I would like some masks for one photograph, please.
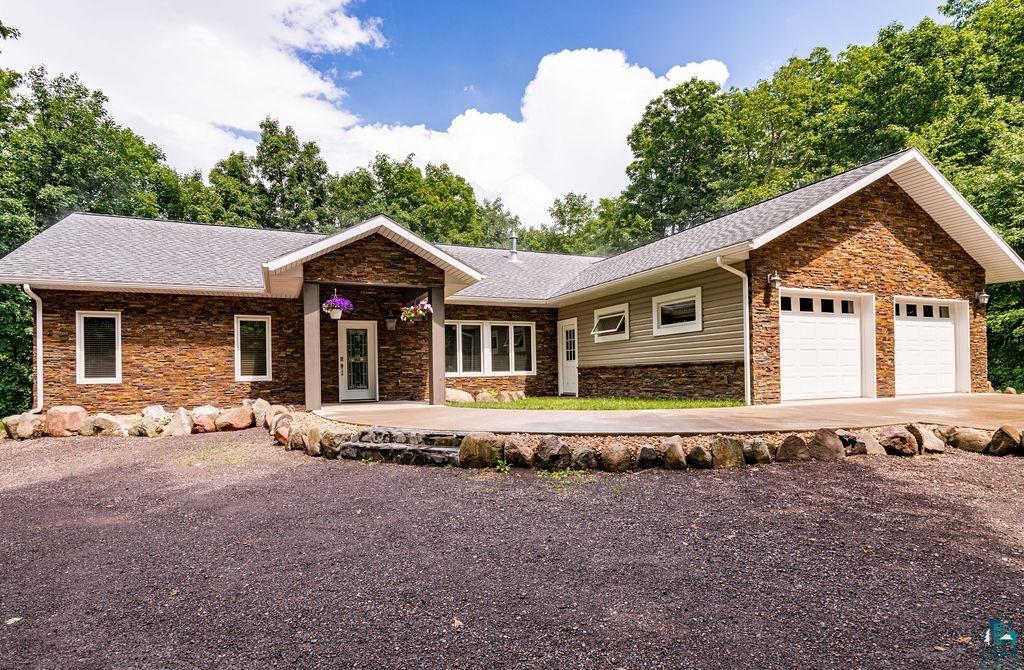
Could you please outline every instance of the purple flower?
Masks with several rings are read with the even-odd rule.
[[[354,310],[353,304],[349,299],[335,295],[327,300],[323,304],[323,311],[328,312],[334,310],[339,310],[343,312],[350,312]]]

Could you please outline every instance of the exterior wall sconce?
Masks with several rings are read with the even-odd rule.
[[[988,303],[991,296],[984,291],[975,293],[975,299],[979,306],[986,306]]]
[[[767,282],[770,289],[777,290],[781,288],[782,280],[777,271],[773,271],[772,273],[767,276]]]
[[[389,308],[387,313],[385,317],[385,321],[386,327],[388,331],[394,331],[396,328],[398,320],[393,308]]]

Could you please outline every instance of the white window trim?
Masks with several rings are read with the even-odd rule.
[[[272,345],[272,317],[265,315],[234,315],[234,350],[235,372],[235,381],[242,382],[255,382],[272,381],[272,362],[273,358]],[[267,374],[262,376],[246,376],[241,374],[240,327],[241,321],[262,321],[266,323],[266,340]]]
[[[652,297],[652,313],[653,335],[659,336],[702,331],[702,290],[700,286],[663,295]],[[695,301],[695,321],[663,326],[660,322],[660,306],[691,299]]]
[[[122,384],[121,311],[76,311],[76,383],[81,385],[92,384]],[[85,317],[102,317],[113,318],[115,322],[116,376],[112,378],[85,378],[84,343],[84,321]]]
[[[535,322],[516,321],[484,321],[462,320],[445,320],[445,326],[459,326],[456,339],[457,361],[458,372],[445,372],[446,378],[471,377],[498,377],[521,376],[535,376],[537,372],[537,358],[536,354],[537,338],[537,331]],[[531,353],[532,369],[528,371],[496,371],[492,370],[491,349],[491,326],[523,326],[531,328]],[[462,371],[462,346],[461,329],[462,325],[481,326],[482,330],[482,352],[481,371]],[[511,364],[514,368],[514,352],[510,352]]]
[[[604,335],[598,335],[591,332],[595,342],[607,342],[628,340],[630,336],[630,327],[629,302],[596,309],[593,311],[593,323],[596,324],[601,317],[618,313],[622,313],[624,317],[624,332],[620,333]]]

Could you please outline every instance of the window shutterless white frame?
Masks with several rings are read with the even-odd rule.
[[[76,384],[122,384],[121,311],[76,311]],[[112,378],[86,378],[85,373],[84,330],[84,321],[85,317],[112,318],[115,322],[115,345],[116,375]]]
[[[621,304],[595,309],[593,313],[594,326],[591,331],[591,334],[594,338],[594,342],[605,342],[629,340],[629,303],[623,303]],[[623,315],[621,321],[623,332],[617,332],[619,327],[617,324],[614,329],[608,330],[598,330],[598,324],[603,317],[613,316],[619,314]]]
[[[700,286],[659,296],[652,297],[652,313],[653,335],[658,336],[692,332],[698,332],[702,330],[702,294]],[[673,304],[692,300],[695,305],[695,321],[662,325],[661,320],[661,306]]]
[[[458,377],[469,377],[492,376],[496,377],[513,376],[536,376],[537,362],[536,350],[537,342],[535,322],[493,321],[463,321],[445,320],[445,326],[456,326],[456,342],[457,372],[446,371],[445,376],[449,378]],[[464,371],[463,367],[461,330],[463,325],[478,326],[482,327],[482,371]],[[509,327],[509,354],[511,371],[496,371],[492,370],[491,349],[491,326],[498,326]],[[515,370],[514,331],[514,326],[529,327],[531,336],[531,359],[532,365],[530,370]]]
[[[272,331],[271,317],[264,315],[234,315],[234,349],[235,371],[235,381],[243,382],[272,381]],[[246,376],[241,374],[240,326],[242,321],[261,321],[266,323],[266,368],[267,374],[263,376]]]

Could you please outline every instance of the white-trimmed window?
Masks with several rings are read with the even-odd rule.
[[[120,384],[122,380],[121,351],[121,313],[117,311],[77,311],[76,316],[76,383],[81,384]]]
[[[591,331],[595,342],[607,342],[629,339],[629,303],[624,303],[594,310],[594,325]]]
[[[235,343],[235,381],[253,382],[258,381],[272,381],[271,316],[236,315],[234,319]]]
[[[535,324],[531,322],[447,321],[445,325],[445,370],[447,376],[487,376],[532,375],[536,373],[535,361],[536,357]]]
[[[702,326],[701,287],[696,287],[652,298],[653,335],[657,336],[700,331]]]

